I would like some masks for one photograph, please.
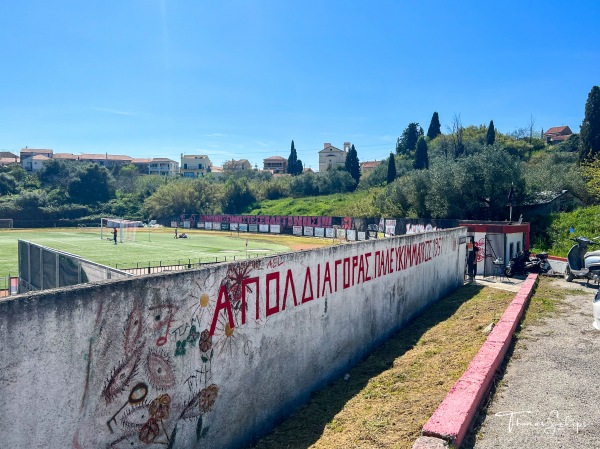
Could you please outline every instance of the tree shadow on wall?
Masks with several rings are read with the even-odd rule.
[[[459,289],[449,296],[426,308],[421,315],[417,317],[351,369],[348,381],[341,379],[332,382],[326,387],[314,393],[309,401],[286,420],[274,428],[270,433],[259,440],[252,449],[306,449],[318,441],[326,428],[351,399],[360,394],[371,379],[391,369],[394,365],[394,361],[412,349],[428,330],[452,317],[462,304],[476,296],[485,287],[475,284],[470,284]]]

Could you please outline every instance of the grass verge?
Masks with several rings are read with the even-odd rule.
[[[490,322],[498,320],[514,296],[514,293],[473,285],[467,285],[434,305],[353,369],[348,381],[339,380],[313,395],[310,402],[256,444],[255,449],[308,448],[411,448],[422,427],[441,402],[453,384],[462,374],[487,337],[482,331]]]

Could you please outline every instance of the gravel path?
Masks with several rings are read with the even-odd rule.
[[[600,332],[593,328],[592,302],[596,289],[585,287],[582,282],[567,283],[561,279],[555,279],[552,286],[571,290],[554,316],[523,329],[503,377],[489,406],[478,433],[475,444],[466,442],[465,446],[478,449],[499,448],[600,448]]]

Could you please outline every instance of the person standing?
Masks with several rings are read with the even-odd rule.
[[[473,272],[473,278],[475,278],[477,274],[478,254],[479,248],[477,245],[477,243],[474,243],[473,246],[473,257],[474,261]]]
[[[116,227],[114,227],[113,230],[113,236],[114,244],[117,245],[117,234],[118,232]]]
[[[176,226],[174,233],[175,233],[174,238],[177,239],[178,237],[178,229]]]
[[[469,281],[474,281],[477,273],[477,256],[479,248],[473,239],[467,246],[467,270]]]

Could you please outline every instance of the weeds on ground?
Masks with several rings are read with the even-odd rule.
[[[498,321],[515,293],[470,284],[463,287],[452,295],[429,307],[424,313],[350,371],[348,381],[339,380],[313,395],[311,401],[259,442],[254,449],[307,448],[411,448],[422,427],[444,398],[454,383],[462,374],[487,337],[482,331],[490,322]]]

